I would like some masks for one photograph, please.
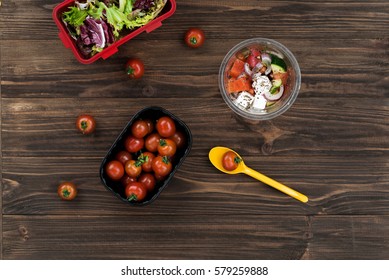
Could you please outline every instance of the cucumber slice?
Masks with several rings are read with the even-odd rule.
[[[285,73],[287,69],[287,66],[284,60],[275,55],[271,54],[272,61],[271,68],[274,74],[275,73]]]
[[[271,54],[272,64],[276,65],[282,68],[282,70],[283,68],[285,73],[287,69],[287,66],[284,60],[281,58],[273,54]]]
[[[282,84],[282,80],[280,79],[276,79],[272,81],[272,86],[270,90],[271,95],[272,94],[275,94],[278,90]]]
[[[273,73],[286,73],[286,68],[284,68],[278,65],[272,63],[271,66],[271,70],[272,68]]]
[[[269,107],[275,104],[277,102],[275,101],[268,101],[266,105],[266,107]]]
[[[276,79],[272,80],[272,85],[275,87],[280,87],[282,84],[282,80],[280,79]]]

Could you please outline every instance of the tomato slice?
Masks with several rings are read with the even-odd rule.
[[[230,73],[229,73],[231,77],[236,78],[244,71],[244,62],[242,60],[236,59],[233,64],[231,68]]]
[[[251,84],[249,79],[242,77],[243,78],[235,79],[230,79],[228,80],[227,89],[229,93],[235,93],[243,91],[248,91],[252,90]]]

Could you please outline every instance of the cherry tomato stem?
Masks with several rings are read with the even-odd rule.
[[[197,44],[197,40],[196,37],[192,37],[191,36],[190,41],[193,45],[196,45]]]
[[[81,124],[81,128],[84,130],[86,130],[88,126],[86,121],[82,121]]]

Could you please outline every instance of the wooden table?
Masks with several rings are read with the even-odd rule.
[[[80,64],[69,50],[62,45],[50,13],[59,0],[3,0],[0,9],[1,37],[1,97],[2,207],[0,245],[2,259],[389,259],[389,106],[388,102],[389,76],[389,4],[386,0],[366,1],[232,1],[178,0],[176,13],[164,22],[162,27],[148,34],[143,33],[119,48],[119,52],[106,60],[100,60],[90,65]],[[167,188],[153,204],[143,208],[134,208],[122,203],[102,186],[98,170],[102,159],[120,131],[137,111],[149,105],[162,106],[186,122],[193,134],[192,151]],[[255,37],[272,38],[287,46],[295,55],[301,67],[302,84],[298,99],[286,113],[276,119],[255,123],[239,119],[225,104],[219,91],[217,78],[220,64],[227,51],[240,41]],[[308,195],[310,202],[303,204],[245,175],[227,176],[215,169],[208,160],[208,151],[217,144],[237,149],[251,167]],[[128,57],[140,57],[146,65],[146,74],[140,81],[129,80],[123,72]],[[77,132],[74,123],[80,113],[91,113],[99,125],[94,136],[84,136]],[[202,28],[206,34],[206,44],[199,49],[188,49],[182,39],[186,30],[193,26]],[[59,182],[71,180],[79,186],[79,196],[72,202],[61,201],[55,192]]]

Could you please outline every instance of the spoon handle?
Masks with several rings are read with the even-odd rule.
[[[276,181],[248,167],[244,170],[244,173],[268,185],[292,197],[300,201],[305,203],[308,201],[308,197]]]

